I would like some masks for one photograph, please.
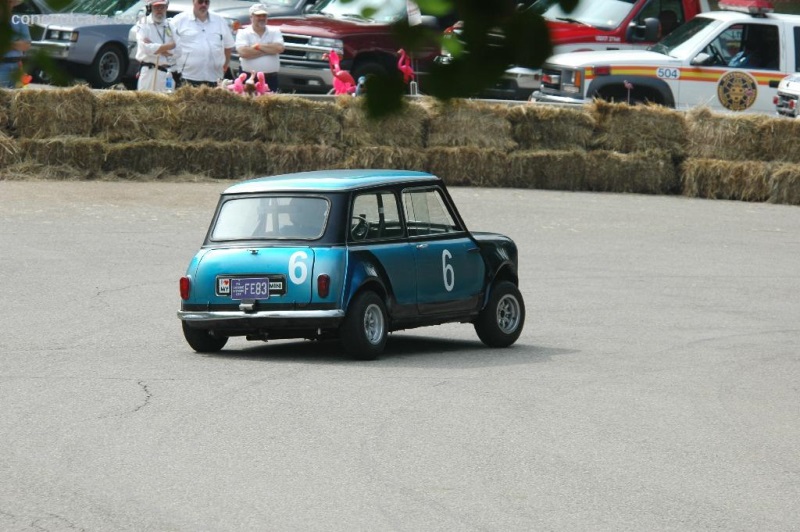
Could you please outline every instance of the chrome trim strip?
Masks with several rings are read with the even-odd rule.
[[[345,314],[344,310],[338,309],[334,310],[315,310],[295,311],[291,310],[271,311],[263,311],[248,313],[237,311],[177,311],[178,318],[185,321],[206,321],[260,319],[317,319],[343,318]]]

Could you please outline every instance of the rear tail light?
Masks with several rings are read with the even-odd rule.
[[[317,289],[318,295],[322,298],[327,298],[330,292],[330,278],[327,274],[323,274],[318,276],[317,281]]]
[[[187,277],[182,277],[179,282],[180,290],[180,295],[183,300],[188,300],[191,286],[191,280]]]
[[[779,98],[778,96],[774,96],[773,99],[773,104],[776,105],[778,104],[780,99]]]

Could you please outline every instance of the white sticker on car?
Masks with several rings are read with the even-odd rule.
[[[303,251],[297,251],[290,256],[289,263],[289,277],[292,283],[300,285],[304,283],[308,276],[308,266],[304,261],[308,259],[307,253]]]
[[[448,259],[452,259],[452,256],[448,249],[444,249],[442,254],[443,279],[445,288],[448,292],[452,291],[454,286],[455,278],[454,270],[451,264],[447,263]]]
[[[661,67],[657,69],[657,77],[661,79],[675,80],[680,79],[680,69],[676,68],[669,68]]]

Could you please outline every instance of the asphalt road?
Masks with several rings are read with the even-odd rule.
[[[201,241],[223,183],[0,182],[0,467],[0,531],[177,531],[280,530],[371,531],[800,530],[800,354],[800,274],[800,207],[667,197],[461,188],[452,191],[471,229],[507,232],[521,248],[521,286],[528,310],[526,329],[517,345],[503,351],[483,348],[469,325],[448,325],[393,334],[384,357],[374,362],[352,362],[333,344],[287,341],[264,344],[235,339],[215,357],[196,354],[184,343],[177,318],[178,280]]]

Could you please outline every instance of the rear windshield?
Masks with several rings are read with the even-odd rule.
[[[211,232],[211,240],[290,239],[315,240],[322,236],[327,222],[330,206],[327,198],[312,196],[260,196],[262,197],[233,198],[223,202]]]

